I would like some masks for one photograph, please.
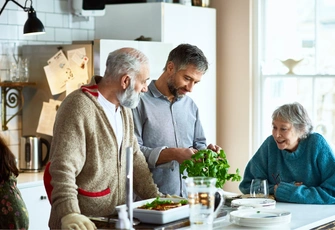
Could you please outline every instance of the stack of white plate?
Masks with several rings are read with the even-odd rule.
[[[231,202],[231,207],[234,208],[242,209],[245,208],[269,208],[274,209],[276,204],[276,201],[272,199],[254,198],[248,198],[244,199],[236,199],[232,201]]]
[[[287,224],[290,223],[291,219],[291,213],[287,211],[278,209],[258,208],[255,208],[251,209],[243,209],[231,212],[230,215],[230,222],[241,226],[252,227],[267,227],[282,226]]]

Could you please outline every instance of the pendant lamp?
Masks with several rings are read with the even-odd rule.
[[[25,1],[25,6],[20,5],[19,3],[14,0],[6,0],[4,5],[1,9],[0,12],[0,16],[1,14],[5,8],[8,2],[12,1],[13,2],[20,7],[26,12],[28,12],[28,18],[24,25],[23,31],[24,33],[24,35],[31,35],[44,34],[45,32],[44,26],[43,25],[41,21],[37,18],[36,13],[36,12],[32,6],[32,1],[30,1],[30,7],[27,7],[27,4],[28,0]]]

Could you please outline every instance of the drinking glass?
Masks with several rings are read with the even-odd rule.
[[[188,177],[186,180],[189,208],[190,206],[190,215],[189,219],[190,221],[190,225],[192,230],[196,229],[203,230],[203,229],[210,230],[213,228],[213,220],[217,215],[224,203],[224,197],[223,193],[221,189],[216,188],[216,178],[204,177]],[[217,192],[221,195],[220,203],[219,203],[216,209],[214,209],[215,193]]]
[[[268,198],[269,192],[268,183],[267,179],[253,179],[251,183],[250,190],[250,197],[257,198]]]

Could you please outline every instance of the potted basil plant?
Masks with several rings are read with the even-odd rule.
[[[199,176],[206,177],[212,177],[217,179],[216,187],[222,189],[226,181],[240,181],[241,177],[238,169],[236,169],[235,173],[229,173],[228,171],[230,167],[225,154],[224,150],[220,150],[218,153],[213,151],[209,149],[203,149],[205,150],[200,150],[196,153],[192,155],[191,159],[183,161],[180,166],[180,173],[184,176],[181,176],[185,179],[188,177],[195,177]],[[216,195],[216,205],[218,203],[217,199],[221,199]],[[187,175],[182,174],[186,170]]]

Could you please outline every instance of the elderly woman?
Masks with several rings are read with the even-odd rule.
[[[283,105],[274,111],[272,117],[272,135],[266,139],[252,158],[248,163],[244,173],[244,177],[239,187],[242,193],[247,194],[249,193],[251,181],[255,178],[263,178],[268,180],[269,184],[269,193],[274,195],[277,201],[297,203],[322,204],[331,204],[335,203],[335,157],[331,148],[323,137],[317,133],[312,133],[313,126],[309,117],[306,111],[302,105],[297,103]]]

